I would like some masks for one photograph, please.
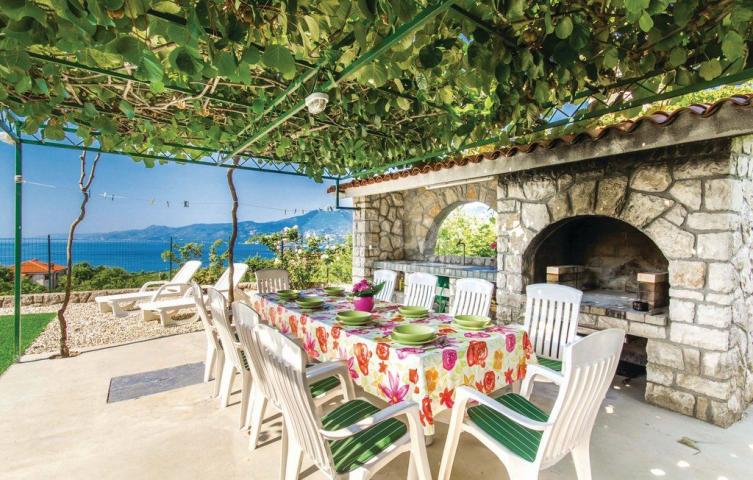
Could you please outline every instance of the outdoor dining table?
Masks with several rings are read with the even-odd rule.
[[[367,392],[383,399],[392,404],[408,399],[415,401],[420,406],[420,417],[426,436],[430,438],[434,435],[434,416],[443,410],[451,408],[456,388],[465,384],[488,394],[525,377],[527,363],[537,362],[528,335],[521,326],[495,325],[481,331],[463,331],[452,325],[453,316],[434,312],[424,319],[407,319],[398,312],[399,305],[379,301],[372,312],[372,321],[365,326],[351,327],[340,324],[335,317],[338,312],[352,309],[352,301],[344,297],[327,297],[319,288],[301,292],[303,296],[318,296],[327,300],[322,308],[314,311],[302,311],[294,301],[284,301],[275,293],[251,294],[251,304],[265,322],[276,327],[283,333],[300,338],[309,357],[319,361],[346,360],[353,381]],[[437,340],[419,347],[402,345],[389,338],[393,328],[407,323],[428,325],[436,330]]]

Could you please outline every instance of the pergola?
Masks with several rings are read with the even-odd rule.
[[[615,7],[602,2],[512,1],[278,1],[258,2],[213,0],[191,1],[110,0],[99,2],[44,0],[8,0],[0,8],[0,127],[15,145],[15,347],[18,355],[20,346],[22,156],[23,144],[125,155],[150,167],[157,163],[173,162],[339,181],[436,161],[475,149],[591,126],[606,114],[638,112],[644,105],[674,99],[697,91],[753,78],[745,40],[751,26],[751,12],[738,2],[717,2],[710,6],[682,0],[671,5],[650,7],[648,1],[634,0]],[[320,114],[307,113],[307,97],[312,93],[327,93],[330,106]]]

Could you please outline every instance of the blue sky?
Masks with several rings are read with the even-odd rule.
[[[79,232],[102,232],[145,227],[153,224],[175,226],[197,223],[230,222],[230,200],[224,168],[172,164],[158,165],[150,170],[126,156],[102,155],[92,189],[94,196],[90,202],[86,219],[79,227]],[[26,181],[45,185],[24,184],[23,222],[24,237],[67,232],[70,223],[78,213],[80,194],[77,190],[79,169],[78,152],[67,150],[24,145],[24,177]],[[239,220],[268,221],[294,215],[294,210],[322,208],[334,205],[334,198],[325,193],[330,183],[319,184],[308,178],[237,170],[235,177],[240,201]],[[14,190],[14,147],[0,142],[0,238],[13,236]],[[189,202],[188,209],[183,206],[184,200]]]

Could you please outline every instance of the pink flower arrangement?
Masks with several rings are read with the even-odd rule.
[[[366,279],[362,279],[362,280],[354,284],[352,291],[353,295],[357,297],[372,297],[379,293],[382,289],[385,283],[382,283],[375,285],[370,282]]]

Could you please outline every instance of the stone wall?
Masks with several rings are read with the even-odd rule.
[[[21,306],[36,306],[60,304],[63,300],[64,292],[53,292],[51,293],[45,293],[25,294],[21,296]],[[97,296],[110,295],[137,291],[139,289],[113,289],[111,290],[85,291],[74,291],[71,295],[71,303],[84,303],[93,302]],[[12,308],[14,305],[14,298],[12,294],[7,296],[0,296],[0,308]]]
[[[371,278],[374,270],[373,263],[378,260],[400,260],[405,258],[404,243],[404,201],[402,192],[355,198],[353,204],[357,208],[353,216],[353,281],[365,278]]]
[[[424,188],[365,197],[354,198],[354,205],[357,209],[353,217],[353,280],[372,277],[375,260],[416,260],[439,261],[445,263],[460,263],[462,259],[458,257],[434,255],[434,248],[439,227],[450,212],[464,204],[479,201],[495,209],[496,201],[496,181],[481,183],[469,184],[430,190]],[[493,259],[468,258],[466,263],[476,265],[493,265]]]
[[[64,297],[64,292],[53,292],[51,293],[45,293],[23,294],[21,297],[21,306],[39,306],[61,304]],[[124,293],[137,292],[137,288],[129,289],[111,289],[88,291],[73,291],[71,294],[71,303],[83,303],[94,302],[96,297]],[[13,308],[14,304],[14,295],[7,295],[5,296],[0,296],[0,308]],[[238,287],[244,290],[256,290],[256,282],[241,282]]]
[[[404,225],[405,259],[435,261],[434,249],[439,229],[445,218],[454,210],[461,205],[474,202],[482,202],[494,210],[496,201],[496,182],[488,181],[435,189],[416,189],[403,192],[405,209]],[[446,263],[461,263],[455,259],[445,258]],[[479,264],[485,264],[482,260]]]
[[[742,206],[741,185],[751,190],[750,167],[750,141],[746,140],[720,140],[607,158],[561,167],[555,167],[500,176],[497,190],[499,235],[497,289],[498,319],[508,322],[521,320],[525,284],[524,259],[542,230],[556,221],[578,216],[599,215],[618,219],[641,230],[657,245],[669,262],[670,286],[669,320],[666,326],[640,323],[605,325],[599,327],[618,326],[637,336],[647,337],[648,368],[647,401],[721,425],[728,425],[739,419],[750,397],[750,366],[749,337],[752,280],[750,276],[751,251],[750,222],[741,222],[741,215],[751,217],[751,205]],[[747,170],[744,177],[737,169],[745,162]],[[741,223],[747,223],[747,233],[741,233]]]
[[[736,251],[733,257],[733,264],[736,274],[728,276],[728,272],[715,272],[715,283],[719,289],[729,292],[733,296],[732,310],[731,350],[729,366],[734,374],[744,377],[743,400],[745,404],[753,403],[753,136],[735,138],[732,143],[732,159],[737,167],[737,174],[739,178],[739,195],[734,195],[734,203],[739,202],[740,221],[738,230],[732,240]],[[724,266],[716,269],[725,270]],[[738,186],[733,184],[736,190]]]

